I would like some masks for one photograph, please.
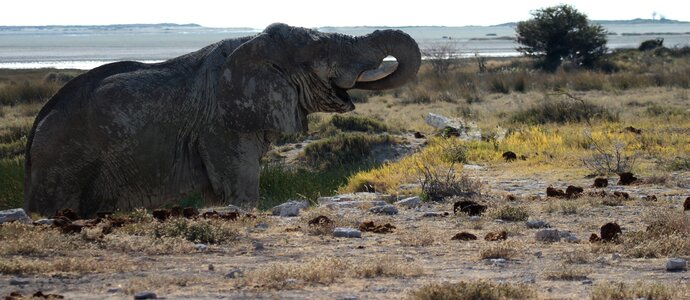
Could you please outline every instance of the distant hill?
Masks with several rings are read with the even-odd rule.
[[[591,22],[598,24],[605,25],[620,25],[641,24],[690,24],[690,22],[686,21],[673,20],[669,19],[662,19],[658,20],[637,18],[630,20],[592,20]],[[491,26],[512,26],[512,27],[516,26],[518,22],[511,22],[507,23],[504,23]]]
[[[30,26],[0,26],[0,30],[122,30],[145,29],[154,29],[177,28],[204,28],[200,25],[191,23],[189,24],[161,23],[156,24],[123,24],[101,25],[52,25]]]

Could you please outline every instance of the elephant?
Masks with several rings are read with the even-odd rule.
[[[378,90],[396,88],[415,78],[421,63],[419,47],[410,36],[400,30],[378,30],[363,36],[328,33],[276,23],[254,36],[223,40],[196,51],[163,62],[150,64],[131,61],[116,62],[95,68],[69,81],[42,107],[29,133],[25,155],[25,210],[47,215],[67,207],[83,216],[92,216],[98,213],[169,206],[189,195],[201,195],[205,204],[232,204],[246,207],[255,206],[259,198],[260,159],[278,135],[307,131],[307,115],[317,112],[349,112],[355,107],[347,92],[351,89]],[[394,56],[394,63],[383,58]]]

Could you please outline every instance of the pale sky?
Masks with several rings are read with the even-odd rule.
[[[641,18],[651,18],[653,11],[670,19],[690,21],[690,1],[678,0],[607,1],[599,0],[572,0],[568,2],[541,0],[526,1],[522,0],[506,1],[485,0],[473,1],[445,0],[433,0],[411,1],[407,0],[387,1],[374,0],[322,1],[287,0],[243,0],[239,1],[219,0],[199,0],[187,1],[171,0],[161,1],[139,0],[3,0],[0,11],[0,26],[17,25],[96,25],[142,23],[195,23],[209,27],[243,27],[262,28],[273,22],[281,22],[295,26],[310,27],[333,26],[423,26],[435,25],[444,26],[491,25],[528,19],[532,10],[563,3],[570,4],[594,20],[613,20]]]

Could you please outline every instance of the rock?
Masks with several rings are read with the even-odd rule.
[[[398,209],[393,205],[386,205],[382,206],[377,206],[371,207],[368,211],[371,213],[378,214],[393,215],[398,214]]]
[[[469,216],[480,216],[486,211],[487,207],[478,203],[474,201],[468,200],[462,200],[454,203],[454,208],[453,210],[454,214],[458,214],[458,212],[466,213]]]
[[[261,242],[257,241],[253,241],[252,244],[254,248],[255,251],[260,251],[265,249],[264,244]]]
[[[287,217],[291,217],[298,216],[301,209],[306,209],[309,205],[308,201],[290,201],[279,205],[272,208],[272,214],[275,216]]]
[[[561,238],[561,234],[560,236],[558,229],[542,229],[544,230],[540,230],[535,233],[535,238],[537,241],[546,242],[559,242]]]
[[[122,289],[120,288],[110,288],[105,292],[110,293],[118,293],[122,291]]]
[[[541,251],[537,251],[534,253],[535,257],[540,258],[543,256],[543,252]]]
[[[618,185],[629,185],[633,183],[639,179],[635,177],[633,173],[629,172],[622,172],[624,173],[619,173],[619,178]]]
[[[473,234],[466,232],[462,232],[458,233],[451,238],[451,240],[457,240],[464,241],[477,240],[477,236]]]
[[[47,225],[49,226],[54,224],[54,220],[52,219],[40,219],[38,220],[33,222],[34,225]]]
[[[244,213],[245,213],[245,211],[239,207],[231,204],[226,206],[226,210],[229,212]]]
[[[333,230],[333,235],[334,237],[353,238],[361,238],[361,232],[358,230],[354,228],[346,227],[338,227]]]
[[[490,232],[486,234],[484,239],[487,241],[495,241],[506,240],[507,238],[507,232],[505,231],[500,231],[496,232]]]
[[[269,225],[266,223],[260,222],[262,223],[257,223],[255,226],[255,228],[263,230],[268,229]]]
[[[206,244],[198,243],[200,244],[195,244],[194,246],[197,251],[205,251],[209,248],[208,247]]]
[[[684,211],[689,211],[690,209],[690,197],[689,197],[685,199],[683,206],[684,207]]]
[[[575,234],[569,233],[567,235],[562,237],[562,238],[565,242],[572,243],[579,243],[580,241],[580,240]]]
[[[687,268],[687,262],[685,259],[679,258],[669,258],[666,264],[666,270],[669,272],[676,272],[685,271]]]
[[[545,228],[549,228],[550,226],[549,224],[544,221],[538,220],[528,220],[526,223],[527,228],[534,229]]]
[[[593,281],[590,279],[586,279],[582,281],[581,284],[585,285],[589,285],[593,284]]]
[[[347,201],[327,203],[326,206],[331,209],[337,209],[358,208],[369,207],[384,206],[388,204],[384,201],[377,200],[371,201],[364,201],[355,200],[351,201]]]
[[[421,200],[418,196],[414,196],[397,201],[393,204],[403,206],[410,209],[418,207],[422,204]]]
[[[505,161],[509,162],[517,160],[517,154],[511,151],[507,151],[503,153],[502,156]]]
[[[601,228],[600,231],[601,240],[605,242],[610,242],[616,240],[621,233],[622,235],[622,231],[621,228],[618,224],[614,222],[604,224]]]
[[[502,219],[495,219],[494,222],[500,224],[502,224],[506,222],[507,221],[505,221]]]
[[[566,197],[566,193],[563,190],[554,188],[552,187],[547,187],[546,193],[547,195],[547,197],[564,198]]]
[[[13,278],[9,280],[9,284],[12,285],[26,285],[30,284],[30,281],[28,279],[22,278]]]
[[[15,208],[17,209],[12,209],[0,211],[0,224],[8,222],[16,221],[25,224],[30,224],[33,222],[22,208]]]
[[[225,275],[226,278],[238,278],[243,276],[243,271],[240,269],[236,268],[231,270],[227,273]]]
[[[460,119],[454,118],[448,118],[444,116],[432,113],[430,113],[424,118],[425,122],[431,126],[444,131],[444,133],[451,133],[450,136],[455,136],[461,139],[466,140],[481,140],[481,133],[475,124],[466,122]]]
[[[486,262],[486,264],[499,267],[503,267],[507,266],[507,260],[503,258],[497,258],[495,259],[488,259]]]
[[[215,271],[215,266],[212,264],[208,264],[208,271]]]
[[[145,292],[139,292],[135,293],[134,298],[135,300],[144,299],[157,299],[157,295],[155,293],[147,291],[143,291]]]
[[[565,192],[567,198],[576,198],[580,196],[583,192],[585,190],[581,187],[571,185],[569,186],[568,186]]]
[[[617,262],[621,261],[622,257],[621,258],[621,254],[617,253],[612,253],[611,260],[615,262]]]
[[[345,295],[347,296],[343,296],[339,298],[336,299],[340,300],[357,300],[359,299],[355,296],[349,295]]]
[[[366,222],[362,222],[359,226],[359,230],[363,232],[370,232],[383,234],[390,233],[397,228],[389,223],[388,223],[381,225],[377,225],[372,221],[364,221]]]
[[[594,181],[593,186],[591,187],[598,188],[604,188],[608,186],[608,179],[606,178],[596,178]]]

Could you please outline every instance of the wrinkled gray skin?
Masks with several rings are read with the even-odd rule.
[[[128,210],[138,207],[154,208],[172,204],[190,194],[200,193],[207,203],[219,204],[254,205],[258,199],[260,159],[277,133],[292,133],[307,130],[307,115],[316,112],[345,112],[353,110],[354,106],[346,92],[350,88],[377,90],[397,87],[414,78],[420,64],[420,54],[416,43],[402,31],[384,30],[360,37],[326,33],[274,23],[257,36],[224,40],[192,53],[157,64],[119,62],[96,68],[67,83],[41,110],[32,128],[26,149],[25,179],[25,208],[29,211],[49,215],[62,208],[69,208],[84,216],[91,216],[97,212]],[[382,79],[370,82],[356,82],[361,72],[378,68],[384,56],[395,56],[399,64],[395,72]]]

